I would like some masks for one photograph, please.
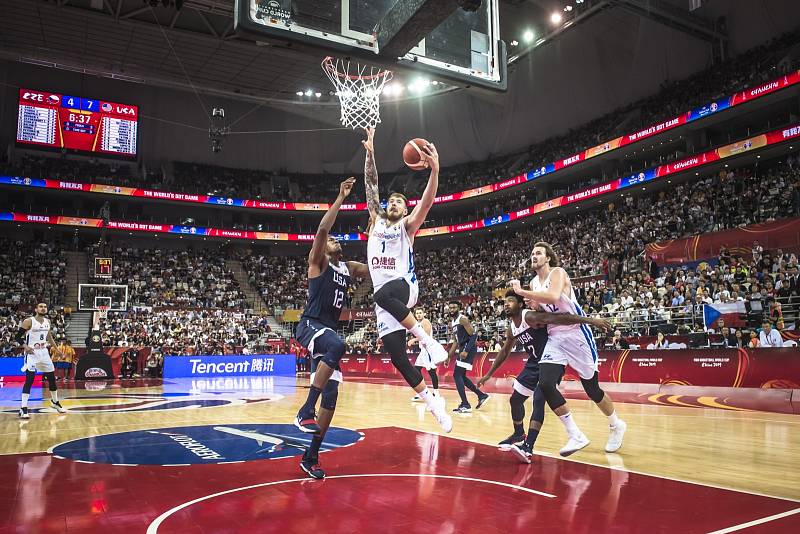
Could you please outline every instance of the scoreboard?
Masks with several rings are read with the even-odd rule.
[[[95,257],[95,271],[94,276],[100,278],[111,278],[112,276],[113,262],[112,258]]]
[[[94,153],[113,154],[129,157],[135,156],[137,152],[138,110],[137,106],[46,92],[20,89],[19,93],[17,135],[16,139],[18,143],[68,149]]]

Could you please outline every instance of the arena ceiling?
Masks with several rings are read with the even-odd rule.
[[[203,92],[259,101],[271,100],[296,101],[296,92],[306,87],[329,88],[329,83],[319,67],[319,58],[298,52],[287,46],[260,44],[238,38],[233,29],[233,0],[184,0],[181,10],[144,0],[0,0],[3,30],[0,34],[0,57],[9,60],[37,64],[158,86],[185,88],[193,85]],[[569,0],[501,0],[501,34],[508,44],[517,39],[521,43],[509,51],[512,58],[524,56],[534,44],[526,45],[521,37],[529,26],[537,29],[537,38],[544,32],[553,31],[548,26],[550,15],[576,2]],[[708,31],[710,23],[686,10],[686,0],[655,1],[651,0],[587,0],[592,7],[577,23],[604,10],[619,7],[634,10],[638,5],[647,7],[641,16],[658,16],[659,9],[678,18],[689,19],[700,33]]]

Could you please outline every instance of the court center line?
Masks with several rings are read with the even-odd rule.
[[[708,534],[725,534],[737,531],[754,526],[762,524],[796,514],[800,513],[800,507],[795,509],[791,510],[748,522],[736,525],[723,529],[711,532]]]
[[[707,487],[757,496],[792,502],[800,504],[800,500],[792,498],[761,493],[748,490],[722,486],[710,483],[700,482],[682,479],[630,469],[626,467],[614,467],[578,459],[573,455],[568,458],[565,458],[558,455],[542,451],[535,451],[534,455],[543,456],[562,461],[567,461],[585,464],[612,470],[619,470],[644,476],[648,476],[672,481]],[[440,437],[458,440],[470,443],[485,445],[494,448],[498,447],[496,443],[491,443],[448,435],[444,435],[429,431],[416,429],[399,425],[391,425],[391,427],[372,427],[375,428],[389,428],[394,427],[416,432],[429,434]]]
[[[550,498],[557,498],[554,495],[529,488],[499,481],[460,476],[414,473],[368,473],[364,474],[337,475],[325,477],[325,480],[355,478],[384,477],[438,478],[485,483],[509,488]],[[160,525],[173,514],[183,509],[203,501],[215,498],[224,495],[247,490],[287,483],[308,482],[309,478],[290,479],[257,484],[226,490],[194,499],[174,507],[158,516],[148,527],[146,534],[156,534]]]

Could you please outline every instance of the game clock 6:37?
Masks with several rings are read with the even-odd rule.
[[[115,154],[131,157],[136,155],[138,127],[138,106],[131,105],[20,88],[17,139],[18,143],[74,150],[84,152]]]

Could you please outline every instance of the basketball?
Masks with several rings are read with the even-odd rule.
[[[428,167],[428,162],[423,160],[424,152],[422,151],[422,147],[430,143],[426,140],[421,138],[415,138],[406,143],[403,150],[403,160],[406,165],[413,170],[421,170]]]

